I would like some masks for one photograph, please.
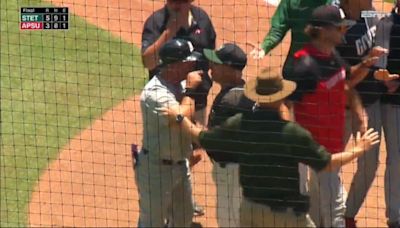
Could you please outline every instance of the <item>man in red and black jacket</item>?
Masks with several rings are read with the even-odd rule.
[[[345,115],[347,96],[347,79],[354,81],[362,80],[362,77],[367,69],[363,69],[363,65],[359,64],[352,67],[348,66],[334,48],[341,43],[343,36],[349,27],[354,25],[354,21],[344,20],[343,15],[337,7],[331,6],[321,6],[314,10],[312,17],[305,31],[312,41],[294,54],[295,63],[292,75],[289,79],[297,83],[297,89],[289,98],[293,103],[295,119],[298,123],[311,132],[316,141],[327,148],[332,153],[337,153],[343,151],[345,144],[344,140],[345,132]],[[345,199],[345,190],[340,180],[338,169],[331,172],[319,173],[312,172],[310,185],[311,207],[310,214],[317,226],[332,227],[344,227]],[[348,75],[352,75],[351,79]]]

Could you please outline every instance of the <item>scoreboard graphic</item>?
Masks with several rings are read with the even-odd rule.
[[[20,28],[22,30],[67,30],[68,28],[69,12],[67,7],[21,7]]]

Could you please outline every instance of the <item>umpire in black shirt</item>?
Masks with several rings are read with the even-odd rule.
[[[191,41],[195,50],[201,53],[205,48],[214,49],[216,40],[216,34],[210,18],[204,10],[191,4],[194,0],[167,0],[164,7],[154,12],[145,22],[142,34],[142,45],[141,49],[143,65],[149,70],[149,79],[159,72],[159,58],[158,53],[161,47],[169,40],[176,38],[181,38]],[[204,71],[202,83],[194,92],[195,106],[196,111],[195,116],[195,120],[201,124],[205,124],[205,118],[208,92],[212,86],[212,82],[208,74],[208,65],[205,60],[205,64],[199,64],[197,68]],[[195,203],[195,215],[204,215],[204,210]],[[194,156],[192,160],[197,160]]]
[[[142,57],[144,66],[149,70],[149,77],[152,78],[159,70],[158,64],[159,60],[158,53],[162,45],[167,41],[173,38],[182,38],[191,41],[195,50],[201,53],[204,48],[215,49],[216,34],[210,18],[204,10],[191,4],[194,0],[167,0],[167,1],[164,7],[154,12],[145,22],[142,35]],[[207,103],[207,95],[212,83],[209,76],[207,74],[209,65],[205,64],[198,67],[206,73],[202,84],[197,92],[196,100],[196,110],[200,110],[205,108]],[[205,123],[201,119],[200,123]]]

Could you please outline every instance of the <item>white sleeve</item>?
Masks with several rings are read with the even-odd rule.
[[[147,110],[146,116],[147,115],[157,115],[157,119],[158,119],[160,124],[163,125],[168,125],[168,118],[164,115],[162,115],[158,109],[163,107],[168,108],[170,107],[179,105],[179,102],[176,100],[174,95],[166,90],[151,90],[146,92],[145,97],[145,103]]]

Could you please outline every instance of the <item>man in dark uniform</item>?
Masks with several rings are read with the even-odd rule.
[[[204,55],[210,62],[211,75],[213,80],[221,86],[221,90],[214,100],[209,117],[208,126],[210,129],[219,126],[228,118],[240,112],[250,111],[255,103],[243,96],[243,86],[245,83],[242,77],[242,71],[246,65],[247,61],[246,55],[240,47],[235,44],[229,43],[224,45],[216,51],[209,49],[204,49]],[[239,213],[241,194],[238,173],[238,164],[232,163],[218,163],[214,161],[213,170],[212,174],[217,187],[217,219],[219,227],[239,227]]]
[[[388,219],[388,227],[393,228],[400,227],[400,192],[399,188],[400,184],[400,106],[400,79],[385,81],[385,85],[387,88],[387,93],[383,95],[381,99],[382,107],[382,123],[385,134],[387,157],[385,175],[385,191],[386,215]],[[387,57],[387,70],[393,73],[400,74],[400,0],[397,0],[396,4],[389,17],[382,20],[384,32],[391,34],[387,35],[383,37],[390,37],[387,47],[390,51]],[[386,48],[386,44],[382,46]]]
[[[400,0],[395,3],[395,6],[391,13],[378,22],[376,30],[375,44],[383,47],[389,50],[389,54],[382,57],[378,63],[379,68],[385,69],[378,72],[386,72],[387,76],[380,78],[383,82],[386,92],[376,96],[381,96],[379,102],[379,107],[374,114],[379,116],[370,117],[381,123],[381,126],[385,136],[386,146],[385,192],[385,197],[387,222],[389,227],[399,227],[400,211],[400,136],[399,128],[400,124],[400,79],[395,77],[400,71],[400,15],[399,10],[400,4]],[[377,160],[378,154],[371,156],[365,164],[373,164],[369,170],[371,177],[375,171],[373,168],[377,168],[376,164],[380,162]],[[380,152],[376,150],[375,152]]]
[[[149,77],[150,79],[160,71],[159,66],[159,50],[166,42],[174,38],[182,38],[190,41],[196,51],[201,53],[204,48],[215,49],[216,34],[210,18],[204,10],[191,4],[194,0],[167,0],[164,7],[154,12],[145,22],[142,35],[142,58],[144,66],[149,70]],[[204,71],[202,83],[194,92],[193,96],[195,100],[195,121],[203,125],[205,124],[207,99],[208,92],[212,85],[211,79],[208,75],[208,64],[202,64],[196,67]],[[201,215],[205,214],[203,209],[195,203],[195,215]],[[190,160],[198,162],[202,157],[195,153]]]
[[[194,0],[167,0],[166,4],[163,8],[156,11],[147,19],[144,25],[142,36],[142,57],[144,65],[149,71],[149,77],[151,78],[159,71],[158,64],[159,58],[158,53],[162,45],[169,40],[173,38],[182,38],[191,41],[195,50],[201,53],[204,48],[215,49],[216,34],[210,18],[204,10],[191,4]],[[208,69],[207,64],[198,67],[205,72],[202,84],[196,92],[199,94],[195,97],[196,105],[196,110],[204,110],[207,103],[207,95],[212,83],[209,76],[207,75]],[[198,119],[203,125],[205,116],[203,112],[202,120]]]
[[[389,52],[388,50],[374,45],[380,45],[376,42],[381,32],[378,33],[379,15],[373,8],[372,0],[358,0],[354,1],[348,0],[342,0],[341,5],[348,19],[357,20],[357,24],[348,30],[344,38],[344,43],[337,48],[343,58],[352,65],[364,62],[366,57],[379,51]],[[392,80],[399,76],[390,73],[390,71],[383,71],[379,68],[387,68],[378,63],[370,66],[365,79],[357,84],[355,88],[359,94],[366,111],[366,117],[368,121],[368,126],[381,133],[383,114],[385,113],[384,106],[381,101],[381,96],[387,92],[387,88],[382,80]],[[349,192],[346,204],[346,227],[355,227],[356,223],[355,218],[361,206],[374,179],[379,162],[379,145],[373,147],[371,152],[366,154],[358,159],[358,168],[354,176]],[[387,199],[392,199],[394,193],[398,193],[398,186],[395,186],[396,190],[389,190],[388,184],[385,189]],[[382,72],[385,77],[380,77]],[[398,139],[398,135],[392,135],[395,137]],[[392,179],[396,175],[391,175]],[[393,125],[396,123],[388,123]]]

